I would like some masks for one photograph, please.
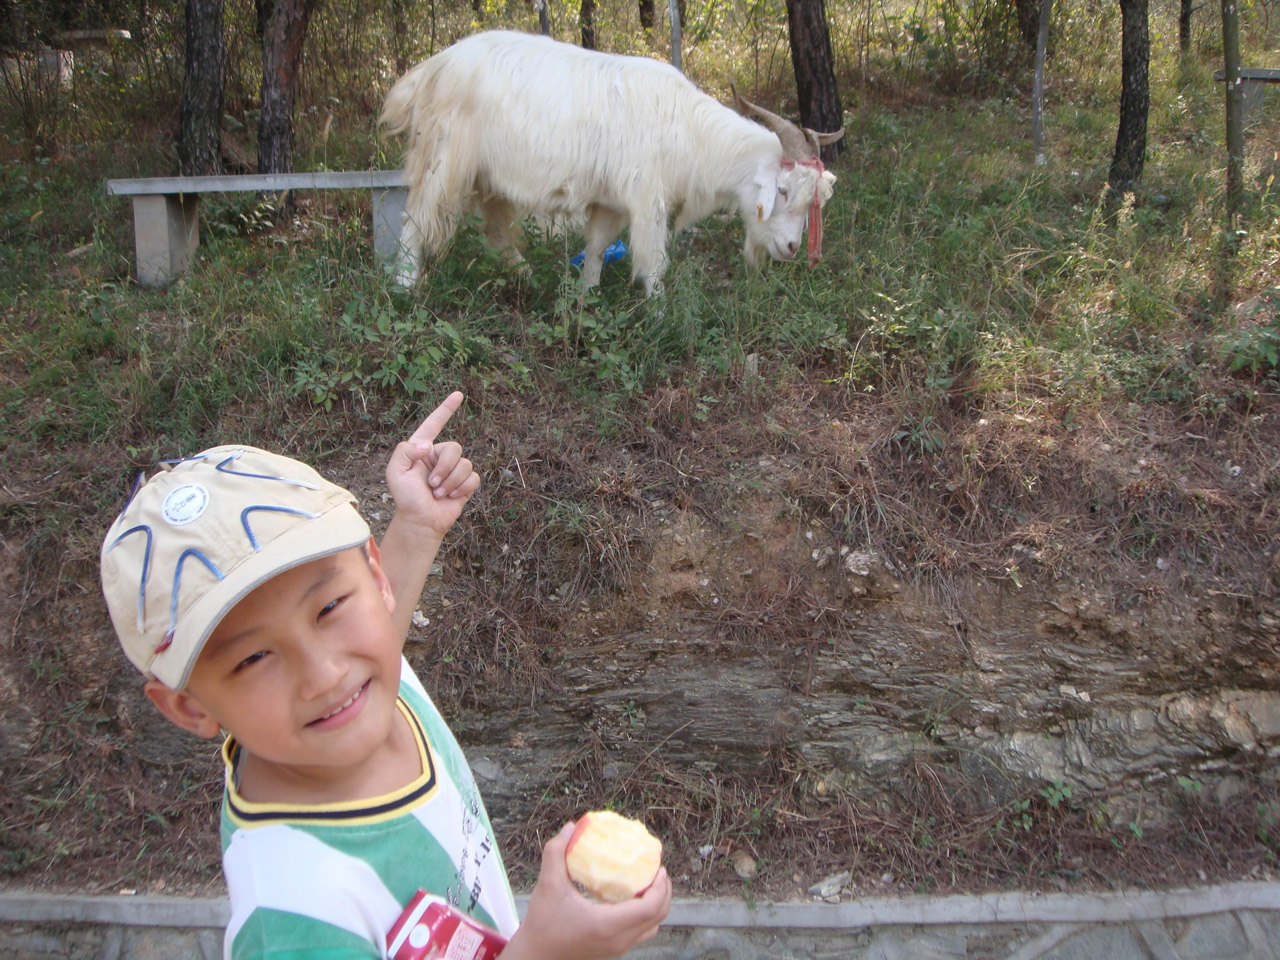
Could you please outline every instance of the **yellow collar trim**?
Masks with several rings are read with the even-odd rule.
[[[248,801],[241,796],[236,786],[236,766],[243,748],[229,735],[223,743],[222,753],[226,774],[225,810],[233,823],[239,827],[249,828],[282,822],[301,824],[350,826],[384,821],[403,814],[410,805],[420,802],[437,790],[437,780],[430,745],[421,722],[403,698],[397,698],[397,706],[409,725],[418,749],[420,768],[419,776],[403,787],[384,795],[350,801],[318,804],[304,804]]]

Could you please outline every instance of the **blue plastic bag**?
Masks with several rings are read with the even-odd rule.
[[[603,257],[603,264],[606,265],[621,259],[627,255],[627,249],[624,243],[619,239],[604,250]],[[570,259],[570,264],[580,269],[585,259],[585,250]]]

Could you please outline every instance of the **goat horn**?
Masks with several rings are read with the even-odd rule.
[[[818,150],[810,142],[804,131],[797,125],[747,100],[738,93],[735,83],[731,82],[731,90],[737,111],[744,116],[753,115],[778,136],[782,144],[784,157],[790,160],[809,160],[818,155]]]
[[[844,136],[846,128],[842,127],[838,130],[831,133],[821,133],[806,129],[811,134],[815,137],[819,145],[824,146],[837,142]]]

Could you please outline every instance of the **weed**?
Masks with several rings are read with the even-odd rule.
[[[1255,312],[1265,318],[1263,322],[1244,326],[1223,338],[1220,349],[1234,371],[1245,371],[1254,375],[1266,374],[1280,369],[1280,288],[1271,288],[1258,298]]]
[[[1203,784],[1194,778],[1183,775],[1178,775],[1175,780],[1181,788],[1189,795],[1199,795],[1203,789]]]
[[[1011,806],[1011,824],[1016,828],[1025,831],[1030,831],[1034,822],[1030,809],[1031,802],[1028,798],[1013,802]]]
[[[921,456],[941,452],[946,446],[946,437],[932,414],[924,414],[916,418],[908,417],[892,436],[892,441],[902,447],[909,460]]]
[[[1070,800],[1072,795],[1072,787],[1059,779],[1038,792],[1044,798],[1051,808],[1056,810],[1063,803]]]
[[[1280,849],[1280,803],[1273,801],[1263,801],[1258,803],[1256,808],[1257,818],[1256,836],[1258,840],[1267,850],[1270,861],[1275,863],[1277,854]]]
[[[294,385],[296,392],[329,410],[344,395],[364,404],[371,397],[392,392],[414,399],[436,389],[444,371],[483,365],[494,348],[488,337],[468,331],[465,335],[449,320],[432,316],[421,306],[401,314],[393,302],[357,298],[348,302],[339,319],[334,344],[322,354],[311,351],[299,358],[295,366]]]

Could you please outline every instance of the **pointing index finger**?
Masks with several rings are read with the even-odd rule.
[[[454,413],[459,409],[465,397],[461,391],[454,391],[434,410],[430,413],[409,438],[409,442],[421,447],[428,447],[432,444]]]

